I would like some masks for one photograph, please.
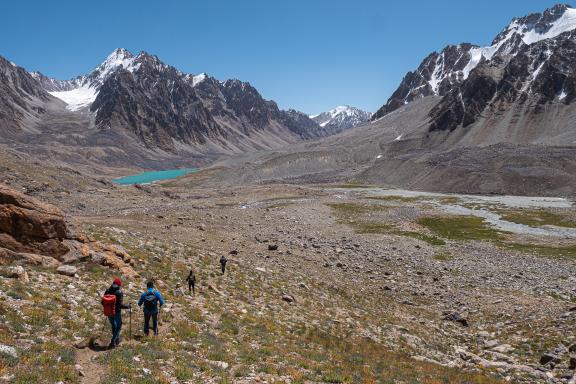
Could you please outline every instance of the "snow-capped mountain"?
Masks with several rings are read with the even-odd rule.
[[[408,73],[386,104],[375,113],[373,118],[377,119],[412,101],[431,95],[446,96],[454,91],[456,95],[451,98],[459,99],[459,89],[466,83],[473,83],[481,72],[494,80],[495,84],[487,89],[477,89],[481,94],[487,91],[490,99],[498,89],[502,92],[509,86],[511,81],[514,85],[516,96],[538,93],[536,85],[554,72],[567,79],[572,76],[570,67],[565,67],[571,58],[576,22],[576,10],[567,5],[557,5],[542,13],[538,13],[515,19],[495,38],[489,47],[481,47],[466,43],[448,46],[440,52],[434,52],[425,59],[416,71]],[[546,95],[547,100],[555,99],[550,95]],[[561,89],[557,96],[564,95]],[[565,95],[561,100],[568,100]],[[566,95],[569,90],[563,90]],[[461,103],[458,99],[454,103]]]
[[[205,74],[186,74],[164,63],[156,56],[143,52],[135,55],[120,47],[110,54],[101,64],[88,74],[69,80],[55,80],[37,72],[29,74],[51,95],[65,102],[69,111],[94,116],[95,124],[102,129],[125,129],[138,136],[146,146],[174,152],[180,144],[199,146],[208,145],[236,149],[236,142],[242,142],[249,147],[262,148],[272,147],[300,140],[325,136],[331,133],[303,114],[293,111],[281,111],[275,102],[266,100],[248,83],[237,80],[219,81]]]
[[[343,131],[369,121],[371,113],[354,107],[346,106],[339,106],[331,110],[315,115],[308,116],[326,130],[333,134]]]
[[[66,102],[68,110],[75,111],[88,107],[94,102],[103,83],[118,70],[124,70],[133,73],[139,69],[144,59],[151,56],[143,52],[136,56],[122,48],[118,48],[113,52],[97,67],[89,75],[79,76],[70,80],[59,80],[47,77],[39,72],[32,72],[31,75],[40,82],[47,91],[54,96]],[[169,67],[157,60],[156,65],[159,70],[164,70]]]

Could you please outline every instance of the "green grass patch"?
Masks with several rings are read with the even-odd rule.
[[[502,212],[502,219],[508,221],[533,227],[538,227],[548,225],[571,228],[576,228],[576,222],[569,220],[563,216],[543,209],[538,210],[522,211],[508,211]]]
[[[422,197],[408,197],[402,196],[391,195],[387,196],[378,196],[368,197],[368,199],[375,200],[392,202],[396,202],[411,203],[419,201],[426,200],[426,198]]]
[[[373,204],[367,204],[345,203],[330,203],[329,205],[335,212],[338,216],[362,215],[367,213],[387,211],[389,207]]]
[[[498,240],[502,238],[503,233],[490,227],[483,218],[472,216],[453,216],[451,217],[425,217],[418,219],[418,223],[424,226],[437,235],[441,237],[453,240]]]

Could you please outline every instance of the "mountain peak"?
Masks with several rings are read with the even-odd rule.
[[[308,116],[313,120],[321,126],[321,127],[329,129],[335,133],[336,133],[363,123],[369,120],[372,114],[370,113],[348,105],[340,105],[330,110],[316,115]]]
[[[563,33],[576,29],[576,10],[569,5],[565,4],[558,4],[540,13],[535,13],[519,18],[513,19],[509,26],[498,35],[491,45],[501,45],[518,35],[526,45],[530,45],[542,40],[553,38]]]
[[[108,59],[119,58],[131,58],[135,56],[131,53],[131,52],[124,48],[116,48],[109,56],[108,54],[107,61]]]

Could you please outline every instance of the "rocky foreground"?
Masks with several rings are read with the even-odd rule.
[[[79,239],[68,235],[63,212],[16,192],[0,200],[3,214],[0,227],[26,249],[9,248],[11,241],[1,240],[4,251],[0,292],[0,381],[19,383],[220,383],[231,382],[338,383],[342,382],[439,383],[574,383],[576,340],[574,335],[576,268],[569,239],[528,239],[495,232],[483,227],[473,228],[459,238],[425,225],[428,219],[440,217],[427,203],[406,199],[367,199],[350,188],[338,189],[328,186],[256,186],[213,189],[165,185],[118,188],[112,186],[86,187],[61,199],[61,187],[49,186],[34,194],[46,201],[55,202],[69,215],[75,216],[89,250],[72,259],[59,248]],[[141,315],[136,309],[132,316],[133,340],[129,340],[129,318],[126,312],[122,346],[112,351],[103,350],[109,333],[99,303],[102,292],[117,274],[124,274],[127,300],[134,304],[146,280],[153,277],[168,302],[161,315],[160,337],[144,339],[140,330]],[[23,216],[31,228],[52,229],[49,235],[16,239]],[[196,296],[191,296],[182,286],[190,266],[199,278]],[[125,269],[104,262],[94,255],[106,253],[125,263]],[[221,277],[217,260],[224,254],[230,259],[228,272]],[[570,225],[575,214],[571,208],[556,212]],[[47,252],[40,245],[48,239],[58,239]],[[110,254],[112,249],[123,250],[130,260]],[[36,257],[22,255],[50,257],[51,263],[36,262]],[[74,272],[62,273],[62,265]]]

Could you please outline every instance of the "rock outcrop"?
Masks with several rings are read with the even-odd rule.
[[[119,246],[105,244],[95,241],[78,229],[73,219],[66,216],[59,208],[23,194],[6,186],[0,184],[0,265],[15,264],[31,264],[68,270],[72,268],[62,269],[62,265],[82,261],[91,261],[115,269],[128,276],[135,276],[136,273],[131,266],[132,260],[129,254]]]

